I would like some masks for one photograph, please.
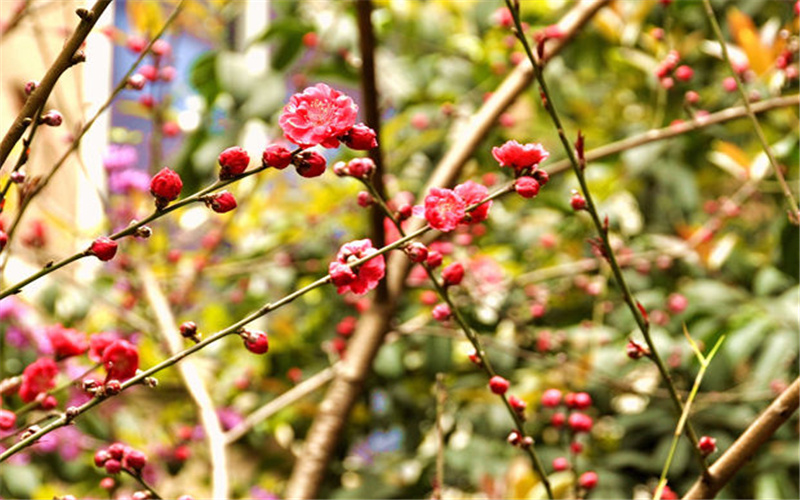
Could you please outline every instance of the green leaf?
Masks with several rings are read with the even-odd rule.
[[[272,24],[269,28],[258,40],[262,42],[273,41],[273,51],[271,55],[271,66],[277,70],[282,70],[287,67],[303,48],[302,39],[303,35],[313,30],[312,26],[303,23],[295,18],[278,21]]]
[[[190,70],[189,81],[193,88],[204,97],[207,103],[213,102],[216,97],[220,92],[220,86],[217,79],[216,62],[218,52],[210,51],[198,57],[194,62]]]

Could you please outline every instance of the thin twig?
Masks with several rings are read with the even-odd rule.
[[[709,0],[703,0],[705,14],[720,45],[723,57],[732,74],[743,103],[761,145],[779,182],[785,197],[790,207],[788,214],[791,222],[796,225],[800,224],[800,210],[797,203],[769,144],[750,104],[749,97],[745,92],[743,83],[739,74],[734,67],[727,48],[721,29]]]
[[[212,498],[225,499],[229,497],[229,482],[227,470],[227,458],[224,433],[211,396],[199,370],[192,359],[188,359],[177,366],[185,385],[197,408],[209,449],[211,469]],[[137,272],[142,282],[145,296],[156,319],[159,332],[165,339],[170,355],[174,355],[182,349],[184,343],[168,301],[151,269],[141,262],[137,267]]]

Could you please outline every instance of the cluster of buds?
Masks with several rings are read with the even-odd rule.
[[[97,467],[103,467],[108,474],[118,474],[124,469],[133,475],[139,477],[147,463],[147,456],[142,452],[120,443],[114,443],[107,448],[98,450],[94,456],[94,462]]]
[[[533,442],[533,438],[529,436],[523,436],[516,430],[512,430],[509,434],[507,438],[507,442],[513,446],[517,446],[525,448],[532,446]]]
[[[354,333],[357,325],[357,318],[354,316],[345,316],[336,326],[336,332],[337,336],[330,341],[330,349],[340,357],[342,357],[346,354],[348,339]]]
[[[662,87],[668,90],[675,86],[675,78],[681,81],[686,82],[690,81],[693,77],[694,73],[693,69],[687,65],[677,65],[680,61],[680,54],[675,50],[671,50],[664,59],[658,65],[654,73],[659,80]]]
[[[102,383],[93,379],[87,379],[82,382],[82,387],[83,391],[97,398],[101,398],[113,396],[119,394],[122,390],[120,381],[116,379],[110,379]]]
[[[365,181],[371,178],[376,169],[376,165],[372,159],[367,157],[365,158],[355,158],[346,163],[344,162],[338,162],[333,166],[333,170],[336,175],[341,177],[348,176],[356,178]]]

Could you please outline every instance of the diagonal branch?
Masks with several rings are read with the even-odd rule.
[[[784,424],[797,410],[800,403],[800,378],[798,378],[771,403],[767,408],[721,456],[709,467],[709,477],[700,477],[688,492],[683,496],[683,500],[712,499],[753,456],[760,447],[770,439],[780,426]]]
[[[32,121],[36,119],[35,113],[43,106],[61,75],[78,61],[74,57],[101,15],[111,2],[111,0],[98,0],[89,12],[84,9],[79,9],[81,20],[77,27],[65,44],[59,55],[42,79],[40,83],[28,99],[12,125],[0,142],[0,169],[4,164],[12,149],[22,136],[25,130]]]
[[[212,498],[219,499],[229,499],[229,486],[225,437],[210,394],[193,359],[186,359],[177,366],[189,393],[197,406],[202,427],[208,443],[211,466]],[[167,299],[151,269],[143,264],[137,267],[138,275],[142,282],[145,295],[156,318],[159,332],[167,343],[169,354],[174,355],[182,350],[184,340],[178,330],[177,324]]]

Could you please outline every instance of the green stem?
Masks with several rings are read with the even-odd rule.
[[[586,203],[586,210],[590,215],[602,241],[605,254],[621,292],[624,300],[631,312],[652,354],[651,358],[655,363],[668,389],[671,398],[678,412],[683,413],[683,404],[668,370],[656,348],[649,330],[649,323],[639,310],[636,302],[613,252],[604,223],[601,220],[584,175],[583,169],[576,156],[574,149],[567,139],[559,116],[554,106],[553,101],[538,61],[534,55],[523,32],[518,12],[512,4],[511,0],[505,0],[514,20],[518,36],[532,65],[535,78],[539,84],[545,102],[544,106],[557,130],[558,135],[581,187]],[[708,474],[708,466],[698,447],[698,438],[691,424],[687,422],[685,429],[687,435],[697,452],[696,456],[704,474]]]
[[[734,67],[725,42],[724,37],[709,0],[703,0],[705,12],[716,38],[720,45],[723,58],[729,67],[746,110],[761,145],[779,182],[784,195],[790,207],[789,214],[790,221],[796,225],[800,223],[800,210],[782,171],[767,140],[756,116],[751,107],[749,98],[745,92],[743,83],[739,74]]]
[[[123,472],[124,472],[130,476],[135,480],[142,486],[151,494],[151,498],[158,500],[164,500],[144,479],[141,474],[133,472],[127,469],[123,468]]]

